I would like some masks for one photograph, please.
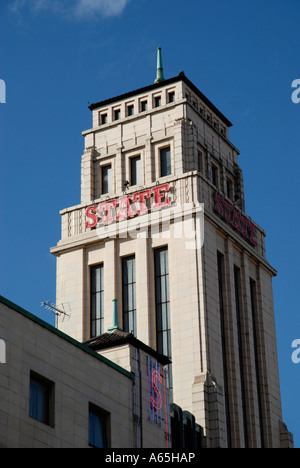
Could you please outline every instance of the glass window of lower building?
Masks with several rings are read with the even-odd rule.
[[[29,406],[29,416],[34,419],[48,425],[54,427],[54,383],[42,376],[32,371],[30,373]]]
[[[91,338],[98,336],[104,332],[104,268],[103,264],[99,264],[101,265],[92,266],[90,272],[91,301]]]
[[[104,411],[95,405],[89,403],[89,446],[96,448],[109,448],[109,417],[108,413]]]
[[[122,258],[122,288],[123,310],[123,329],[125,332],[132,333],[136,336],[136,285],[135,262],[135,257],[133,256]]]

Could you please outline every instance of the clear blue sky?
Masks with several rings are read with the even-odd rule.
[[[55,259],[48,250],[60,239],[60,221],[59,210],[80,203],[80,164],[83,147],[82,131],[91,127],[91,115],[88,104],[152,84],[155,78],[156,46],[162,46],[165,78],[173,77],[183,70],[187,76],[234,124],[229,137],[241,152],[240,163],[244,173],[247,213],[267,231],[266,243],[268,260],[278,271],[278,277],[274,279],[274,296],[284,420],[294,434],[296,446],[300,447],[300,416],[299,403],[300,365],[291,363],[292,341],[300,338],[299,299],[299,231],[300,105],[291,101],[293,79],[300,79],[300,0],[185,0],[10,0],[0,0],[0,79],[5,80],[7,88],[6,104],[0,104],[0,119],[1,273],[0,294],[49,322],[54,318],[39,306],[42,300],[55,301]]]

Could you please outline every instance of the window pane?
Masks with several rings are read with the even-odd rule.
[[[122,284],[123,306],[123,327],[124,331],[131,333],[132,332],[136,337],[136,298],[135,269],[135,257],[131,256],[122,259]]]
[[[102,167],[101,173],[102,175],[102,194],[111,193],[112,191],[112,169],[111,165],[106,166]]]
[[[107,436],[106,417],[99,412],[101,411],[90,407],[89,414],[89,445],[96,448],[107,448],[108,444],[107,443]]]
[[[166,175],[171,175],[171,156],[170,147],[169,147],[161,150],[160,151],[160,159],[161,177],[168,176]]]
[[[139,156],[130,159],[131,180],[131,185],[140,185],[141,183],[141,159]]]
[[[30,377],[29,404],[29,416],[45,424],[51,425],[53,422],[50,421],[50,413],[51,395],[54,384],[51,382],[31,372]]]
[[[103,332],[104,310],[104,269],[103,264],[91,267],[91,337],[99,336]]]

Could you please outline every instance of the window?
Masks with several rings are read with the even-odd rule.
[[[141,112],[143,112],[147,111],[148,108],[148,104],[147,100],[144,100],[140,102],[140,106]]]
[[[259,323],[257,305],[257,289],[256,282],[250,278],[250,299],[252,316],[253,334],[254,353],[256,381],[257,397],[259,416],[259,425],[261,444],[261,448],[265,448],[264,441],[264,431],[263,408],[263,402],[261,390],[262,386],[261,386],[260,363],[260,358],[259,333]]]
[[[103,264],[95,266],[92,266],[90,271],[91,297],[91,337],[96,337],[103,333],[104,329],[104,268]]]
[[[116,121],[120,119],[121,117],[121,110],[119,109],[115,109],[114,112],[114,120]]]
[[[243,428],[244,434],[245,448],[249,448],[249,443],[247,425],[247,409],[246,402],[247,398],[246,394],[245,365],[245,344],[243,338],[243,331],[242,300],[241,277],[241,273],[238,267],[234,266],[234,278],[235,288],[236,318],[238,338],[239,361],[240,379],[241,384],[242,404]]]
[[[54,383],[43,377],[31,371],[30,374],[30,384],[29,407],[29,416],[43,423],[54,427]]]
[[[226,321],[225,299],[225,295],[224,266],[224,256],[218,252],[217,257],[218,280],[219,298],[220,325],[221,333],[221,341],[222,349],[223,367],[224,389],[226,420],[228,448],[231,448],[231,423],[229,403],[229,390],[228,367],[227,344]]]
[[[138,156],[136,157],[130,158],[130,181],[132,186],[141,184],[141,160],[140,156]]]
[[[233,200],[233,181],[229,178],[226,179],[227,191],[227,197],[232,200]]]
[[[105,412],[96,406],[89,403],[89,446],[96,448],[109,448],[108,437],[108,425],[109,415]]]
[[[155,96],[154,99],[154,107],[156,108],[161,106],[161,96]]]
[[[127,116],[133,116],[134,114],[134,106],[133,104],[129,104],[128,106],[127,104]]]
[[[172,91],[168,93],[168,103],[173,103],[175,100],[175,93],[176,92]]]
[[[212,165],[212,184],[217,187],[218,187],[218,169],[213,163]]]
[[[166,176],[171,175],[171,154],[170,147],[168,147],[160,150],[160,176],[162,177]]]
[[[131,256],[122,259],[122,287],[123,309],[123,328],[125,332],[132,333],[136,336],[136,288],[135,265],[135,256]]]
[[[108,116],[107,113],[101,113],[99,117],[99,124],[102,125],[107,124],[108,120]]]
[[[202,151],[198,150],[198,172],[203,173],[203,156]]]
[[[154,250],[155,276],[155,292],[156,314],[156,327],[157,349],[158,352],[171,358],[172,353],[171,346],[171,334],[170,311],[169,280],[168,251],[168,247],[165,247]],[[170,398],[172,401],[172,369],[170,364],[168,367],[168,380],[167,384],[170,391]]]
[[[101,169],[101,178],[102,194],[112,193],[112,166],[110,165],[106,165],[108,166],[103,166]]]

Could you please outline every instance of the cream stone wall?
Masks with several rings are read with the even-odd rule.
[[[136,273],[137,337],[156,350],[154,248],[168,245],[171,316],[173,389],[175,403],[196,415],[197,422],[203,427],[210,445],[225,447],[229,444],[225,398],[225,375],[220,317],[217,253],[224,255],[224,298],[228,396],[231,427],[231,444],[236,447],[246,446],[243,417],[242,384],[240,376],[240,355],[236,309],[234,267],[240,268],[242,295],[242,338],[246,355],[244,359],[248,436],[249,446],[260,446],[259,414],[250,285],[250,278],[256,282],[257,298],[259,371],[263,404],[262,418],[265,445],[277,447],[281,444],[282,421],[272,288],[272,278],[277,273],[266,259],[264,230],[246,215],[243,176],[238,163],[239,152],[229,140],[229,121],[182,77],[153,87],[103,102],[93,108],[93,127],[84,132],[85,148],[82,158],[81,191],[81,204],[62,211],[62,238],[51,251],[58,258],[57,281],[57,303],[70,303],[71,317],[57,322],[58,328],[82,341],[90,338],[90,299],[89,267],[103,262],[105,271],[105,305],[104,332],[110,327],[112,314],[112,299],[118,299],[119,324],[122,328],[122,297],[121,258],[128,255],[136,255]],[[204,203],[204,248],[195,251],[186,249],[186,239],[175,238],[173,221],[157,239],[149,230],[146,237],[140,234],[113,237],[108,234],[100,238],[98,229],[92,230],[86,227],[85,210],[91,205],[154,187],[166,183],[170,184],[171,207],[188,204]],[[214,211],[214,195],[216,191],[256,228],[256,247]],[[130,179],[129,157],[141,155],[142,181],[140,186],[124,189],[123,182]],[[113,193],[101,196],[100,167],[108,162],[113,166]],[[170,146],[172,172],[170,176],[159,177],[159,150]],[[134,115],[126,116],[127,104],[134,104]],[[101,125],[98,116],[107,112],[108,123]],[[121,112],[121,118],[114,122],[112,113],[118,108]],[[148,110],[141,113],[141,103],[144,99],[148,101]],[[169,91],[175,91],[175,101],[168,103]],[[154,107],[154,98],[159,95],[162,99],[159,107]],[[213,183],[213,169],[216,175],[216,183]]]
[[[147,419],[148,403],[148,375],[146,366],[141,367],[138,382],[134,376],[134,361],[135,351],[127,346],[123,347],[122,358],[118,365],[109,360],[109,355],[105,358],[63,334],[19,307],[0,297],[0,335],[7,345],[7,358],[5,364],[0,364],[0,448],[89,448],[89,403],[95,405],[107,414],[107,423],[109,446],[113,448],[132,448],[141,447],[166,448],[165,429],[154,425]],[[54,424],[50,426],[29,417],[29,395],[31,370],[54,383]],[[140,388],[144,390],[140,404],[136,400]],[[137,416],[140,416],[140,426],[137,428]]]

